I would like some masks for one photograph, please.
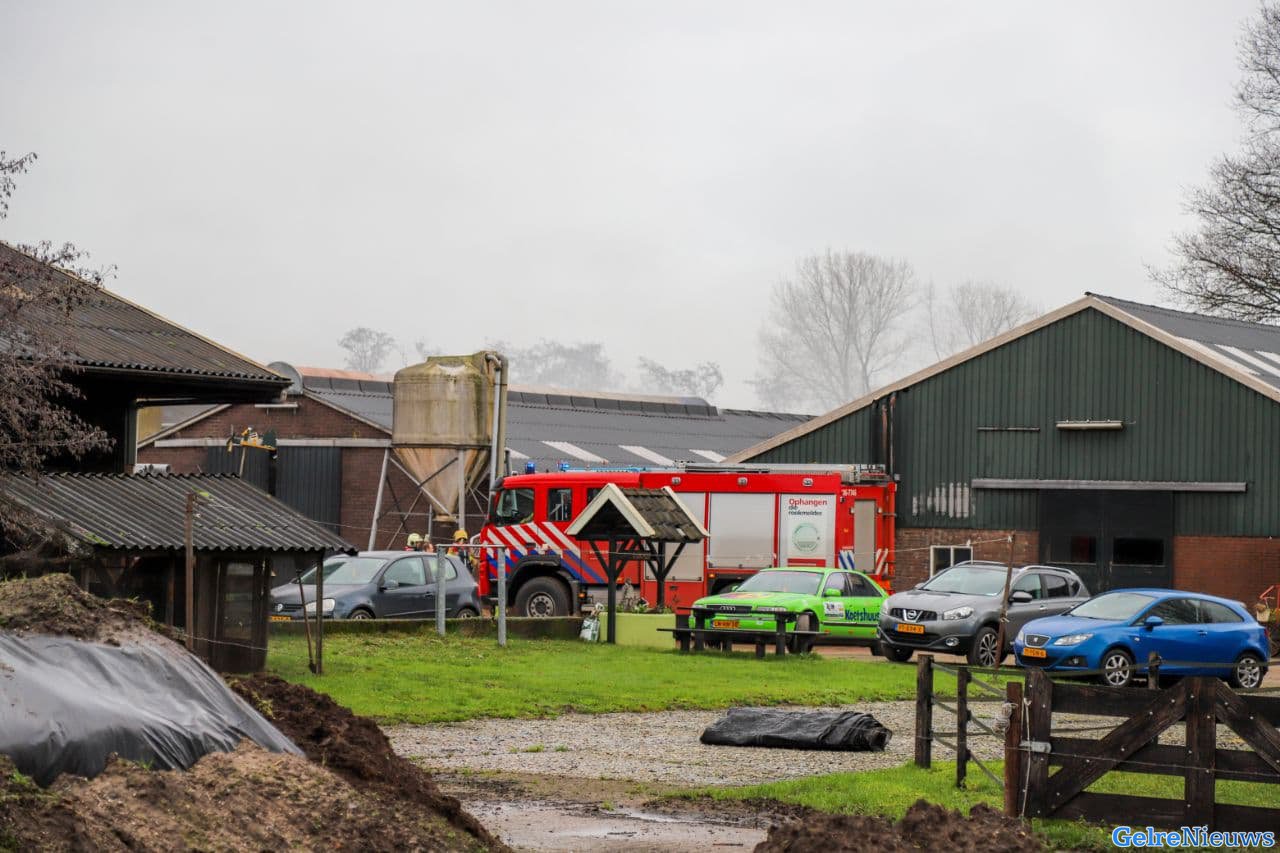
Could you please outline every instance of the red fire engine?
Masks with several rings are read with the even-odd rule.
[[[570,538],[564,531],[607,482],[623,487],[671,488],[711,533],[710,540],[685,548],[666,579],[665,604],[683,612],[696,600],[743,580],[760,568],[783,565],[837,565],[863,571],[889,590],[893,574],[895,484],[876,466],[722,465],[692,463],[673,468],[588,469],[506,476],[496,484],[490,516],[480,534],[479,543],[505,546],[508,602],[518,616],[567,615],[606,596],[606,576],[590,544]],[[618,582],[629,582],[650,605],[657,601],[657,588],[651,572],[630,563]],[[478,579],[481,594],[491,601],[496,591],[496,552],[487,552]]]

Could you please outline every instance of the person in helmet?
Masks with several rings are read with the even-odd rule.
[[[470,549],[458,547],[457,546],[465,546],[468,542],[469,538],[467,532],[463,529],[458,529],[453,535],[454,547],[449,548],[448,553],[457,555],[468,568],[472,568],[472,562]]]
[[[423,538],[421,534],[417,533],[410,533],[407,538],[405,550],[412,551],[421,550],[422,542]]]

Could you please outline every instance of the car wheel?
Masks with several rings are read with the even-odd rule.
[[[374,618],[374,614],[366,609],[357,609],[352,611],[348,618],[355,620],[368,620]]]
[[[533,579],[522,585],[516,594],[515,607],[518,616],[542,618],[569,616],[569,595],[563,584],[551,578],[540,577]]]
[[[1246,653],[1237,660],[1231,674],[1230,681],[1233,686],[1240,689],[1253,689],[1260,686],[1265,675],[1265,671],[1262,661],[1255,655],[1251,653]]]
[[[792,636],[787,639],[787,650],[794,654],[805,653],[811,649],[812,639],[808,637]],[[816,617],[811,613],[807,612],[799,615],[796,622],[796,631],[815,631]]]
[[[1129,653],[1122,649],[1112,649],[1105,653],[1102,659],[1100,680],[1102,684],[1112,687],[1127,687],[1132,680],[1134,659]]]
[[[457,613],[455,618],[464,619],[469,619],[478,617],[479,613],[474,609],[470,607],[462,607]]]
[[[883,656],[889,660],[895,662],[904,663],[910,660],[914,652],[913,648],[896,646],[889,643],[881,643],[880,646]]]
[[[967,659],[970,665],[984,667],[995,667],[1004,657],[1004,653],[998,653],[997,648],[999,640],[997,631],[989,626],[983,626],[975,635]]]

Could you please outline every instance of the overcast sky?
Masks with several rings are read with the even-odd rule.
[[[831,247],[905,258],[940,288],[975,277],[1017,286],[1047,310],[1091,290],[1144,301],[1160,300],[1143,265],[1164,263],[1171,233],[1188,227],[1181,198],[1241,134],[1231,103],[1239,28],[1257,7],[1251,2],[938,3],[550,2],[500,3],[0,2],[0,150],[40,155],[18,189],[0,238],[72,240],[119,270],[110,288],[258,360],[341,366],[338,338],[351,326],[367,325],[450,352],[471,352],[490,340],[601,340],[624,371],[642,354],[674,366],[716,359],[727,374],[720,404],[751,406],[756,336],[771,288],[803,254]]]

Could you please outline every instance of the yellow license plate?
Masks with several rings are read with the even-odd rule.
[[[286,615],[271,615],[270,618],[271,621],[291,621],[291,617]]]
[[[1023,652],[1023,656],[1029,658],[1046,658],[1047,654],[1046,650],[1038,648],[1025,647]]]
[[[896,627],[897,632],[916,634],[924,634],[924,626],[919,624],[905,623],[899,623]]]
[[[712,620],[712,628],[723,629],[737,629],[739,626],[739,620]]]

